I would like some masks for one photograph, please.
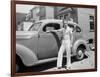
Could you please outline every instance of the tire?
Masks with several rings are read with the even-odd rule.
[[[83,47],[78,47],[76,53],[76,59],[78,60],[82,60],[84,58],[85,54],[85,48]]]
[[[20,58],[17,54],[16,57],[16,72],[18,72],[22,71],[25,67]]]
[[[19,66],[20,65],[16,64],[16,72],[20,71],[19,70]]]

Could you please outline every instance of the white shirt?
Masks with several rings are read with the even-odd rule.
[[[64,29],[63,27],[63,39],[66,40],[72,40],[70,39],[71,37],[72,29],[71,28],[67,26],[67,29]]]

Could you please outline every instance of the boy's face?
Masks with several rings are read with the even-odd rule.
[[[65,22],[64,27],[66,30],[67,28],[67,24]]]

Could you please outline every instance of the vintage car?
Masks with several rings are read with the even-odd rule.
[[[24,66],[28,67],[44,63],[49,62],[56,60],[57,60],[57,57],[58,53],[61,43],[62,32],[58,31],[57,30],[61,29],[63,26],[63,22],[62,20],[52,19],[44,19],[46,20],[42,20],[38,21],[31,26],[28,31],[16,31],[16,71],[18,71],[18,69],[23,67]],[[73,45],[71,50],[72,52],[71,51],[72,56],[77,56],[75,57],[79,60],[82,60],[83,59],[85,54],[84,54],[87,49],[87,44],[85,40],[84,41],[84,37],[82,37],[82,31],[79,26],[75,22],[69,21],[68,20],[68,25],[70,25],[74,26],[73,39]],[[51,27],[53,28],[50,28]]]

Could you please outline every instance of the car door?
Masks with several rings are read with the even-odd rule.
[[[39,32],[38,43],[38,58],[41,59],[45,59],[55,57],[57,57],[58,52],[58,48],[57,41],[52,33],[53,32],[49,32],[45,31],[45,29],[48,24],[47,24],[42,28],[42,32]],[[51,27],[53,23],[49,23],[49,27],[51,24]],[[58,36],[58,35],[57,34],[57,36]]]

